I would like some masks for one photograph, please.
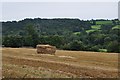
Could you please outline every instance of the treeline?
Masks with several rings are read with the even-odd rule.
[[[9,22],[3,22],[3,41],[2,45],[3,45],[6,47],[36,47],[37,44],[49,44],[55,46],[59,49],[70,50],[84,51],[88,51],[107,52],[113,52],[120,53],[120,35],[119,37],[120,31],[120,22],[118,19],[110,20],[89,20],[85,21],[77,19],[42,19],[39,18],[35,19],[24,19],[26,20],[15,22],[17,21]]]

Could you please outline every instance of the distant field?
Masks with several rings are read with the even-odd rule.
[[[120,29],[120,25],[118,25],[112,28],[113,29]]]
[[[79,35],[82,33],[80,32],[75,32],[72,34]]]
[[[96,21],[97,26],[98,25],[105,24],[112,24],[112,21]]]
[[[101,25],[94,25],[90,27],[93,29],[87,30],[85,31],[88,33],[96,31],[101,31],[100,28],[101,30]]]
[[[91,26],[91,28],[97,30],[101,29],[101,25],[95,25]]]
[[[84,78],[82,77],[89,78],[97,78],[99,77],[114,78],[118,77],[118,72],[117,74],[118,68],[118,54],[116,53],[106,53],[94,52],[76,51],[68,51],[58,50],[56,51],[56,55],[42,54],[38,54],[36,53],[36,49],[28,48],[4,48],[2,49],[3,55],[2,53],[3,61],[3,67],[2,74],[3,72],[3,77],[12,78],[72,78],[70,77],[77,78]]]
[[[87,33],[93,32],[97,30],[92,29],[90,30],[86,30]]]

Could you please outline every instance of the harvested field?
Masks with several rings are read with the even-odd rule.
[[[70,77],[79,78],[84,78],[82,77],[89,78],[114,78],[118,77],[118,54],[114,53],[103,53],[93,52],[75,51],[69,51],[57,50],[55,55],[45,54],[38,54],[36,53],[36,49],[28,48],[3,48],[2,51],[3,55],[2,53],[3,60],[2,58],[3,63],[3,67],[2,71],[3,77],[12,78],[50,78],[72,78]]]

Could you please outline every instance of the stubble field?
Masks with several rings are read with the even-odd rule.
[[[38,54],[36,53],[36,49],[30,48],[2,48],[2,77],[5,78],[117,78],[118,76],[118,54],[116,53],[104,53],[94,52],[76,51],[70,51],[58,50],[56,51],[56,55],[42,54]]]

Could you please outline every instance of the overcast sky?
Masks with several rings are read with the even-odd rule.
[[[88,19],[111,19],[118,18],[118,2],[5,2],[3,3],[2,4],[2,21],[8,21],[17,20],[21,20],[25,18],[39,18],[37,17],[42,18],[74,18],[85,19],[83,20]]]

